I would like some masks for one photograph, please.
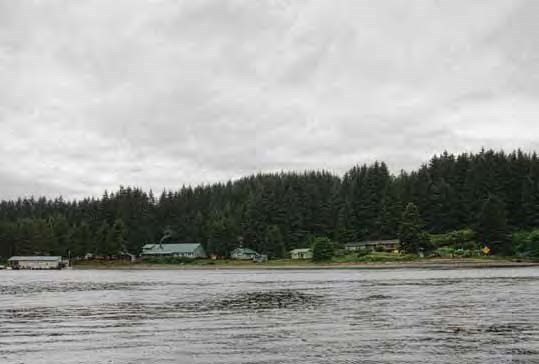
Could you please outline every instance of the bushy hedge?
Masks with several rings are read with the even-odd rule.
[[[334,246],[332,242],[326,237],[319,237],[314,239],[313,248],[313,255],[312,260],[316,262],[329,261],[334,255]]]
[[[512,238],[513,242],[514,254],[524,257],[539,257],[539,229],[535,229],[531,231],[521,231],[513,233]]]
[[[464,229],[460,230],[456,230],[445,234],[431,234],[430,239],[431,243],[436,247],[451,246],[457,248],[469,249],[469,247],[466,247],[465,244],[475,241],[477,234],[471,229]]]

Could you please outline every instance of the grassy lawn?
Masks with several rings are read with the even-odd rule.
[[[411,254],[404,255],[382,252],[373,252],[366,255],[361,256],[355,255],[348,255],[340,257],[334,257],[332,262],[339,263],[351,263],[374,262],[390,262],[411,261],[423,259],[415,255],[409,255]]]
[[[221,259],[217,260],[207,259],[197,259],[175,258],[171,257],[163,258],[157,258],[140,260],[134,263],[128,261],[106,260],[100,260],[80,261],[74,262],[74,266],[85,267],[100,267],[104,268],[123,267],[127,267],[137,265],[179,265],[202,266],[276,266],[303,266],[316,265],[339,264],[351,263],[374,262],[386,262],[409,261],[419,259],[417,256],[409,255],[399,255],[388,253],[381,253],[375,252],[358,258],[357,254],[338,257],[334,257],[331,261],[315,263],[308,259],[273,259],[263,263],[258,263],[248,260],[243,260]]]

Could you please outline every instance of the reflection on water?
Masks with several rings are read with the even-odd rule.
[[[539,363],[539,310],[535,307],[539,293],[539,268],[515,269],[441,270],[392,270],[374,271],[352,270],[318,271],[200,271],[0,271],[0,363],[315,363]]]

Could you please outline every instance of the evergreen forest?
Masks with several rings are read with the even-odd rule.
[[[122,252],[138,254],[144,244],[157,242],[165,235],[170,236],[165,242],[197,242],[203,244],[208,253],[226,257],[239,243],[273,257],[283,257],[288,250],[308,246],[314,237],[326,237],[337,244],[370,239],[396,239],[402,232],[401,227],[413,223],[412,234],[442,234],[467,229],[477,232],[479,240],[494,244],[494,253],[512,254],[511,234],[539,228],[539,160],[535,153],[483,150],[478,153],[453,155],[446,152],[435,156],[417,170],[393,175],[384,162],[355,166],[341,176],[325,171],[289,172],[254,175],[237,180],[209,185],[185,186],[173,191],[164,191],[158,196],[134,187],[120,187],[117,191],[104,193],[101,197],[70,201],[40,197],[26,198],[0,202],[0,257],[40,254],[83,256],[88,253],[103,256],[114,256]]]

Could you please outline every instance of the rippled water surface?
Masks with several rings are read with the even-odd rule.
[[[197,270],[155,271],[0,271],[0,363],[351,363],[539,363],[539,268],[436,270],[303,270],[299,271],[241,270],[207,271]]]

